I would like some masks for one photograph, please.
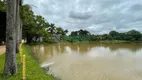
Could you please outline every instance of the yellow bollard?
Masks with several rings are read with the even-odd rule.
[[[21,57],[20,55],[21,59],[21,63],[23,63],[23,59],[22,50],[21,48]]]
[[[26,80],[26,57],[27,56],[23,55],[23,65],[22,76],[22,80]]]
[[[22,59],[23,55],[22,52],[23,54],[22,47],[22,42],[20,45],[20,52],[21,62],[22,64]]]

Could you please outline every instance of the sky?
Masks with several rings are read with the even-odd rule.
[[[142,32],[142,0],[24,0],[24,4],[28,4],[32,5],[33,10],[35,14],[43,16],[49,23],[54,23],[55,25],[69,30],[69,32],[77,30],[84,29],[89,31],[94,34],[103,34],[108,33],[112,30],[115,30],[119,32],[125,32],[133,29]]]

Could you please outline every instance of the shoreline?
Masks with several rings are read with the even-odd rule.
[[[60,43],[65,43],[63,42],[68,43],[109,43],[107,44],[111,43],[109,44],[122,43],[142,43],[142,41],[129,41],[117,40],[102,40],[100,41],[83,41],[75,42],[63,41]]]

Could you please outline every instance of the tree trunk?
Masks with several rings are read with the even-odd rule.
[[[16,73],[17,73],[17,67],[16,60],[16,56],[15,51],[16,45],[15,41],[16,43],[16,38],[15,34],[16,36],[15,29],[15,25],[16,11],[16,0],[6,0],[7,4],[6,20],[6,25],[7,23],[6,28],[6,54],[5,59],[4,74],[7,75],[12,75]]]
[[[19,51],[20,38],[20,20],[19,7],[19,0],[16,0],[16,23],[15,21],[16,27],[16,53],[20,52]]]
[[[22,28],[23,24],[21,19],[20,22],[20,44],[22,40]]]

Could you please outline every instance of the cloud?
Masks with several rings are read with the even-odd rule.
[[[134,4],[136,5],[131,6],[130,10],[133,11],[137,11],[135,12],[139,11],[142,11],[142,4]]]
[[[84,29],[89,30],[91,33],[100,34],[108,33],[109,31],[114,30],[118,31],[123,32],[133,29],[135,29],[142,32],[142,9],[142,0],[61,0],[37,0],[24,0],[25,5],[27,3],[31,5],[35,5],[33,7],[33,12],[34,10],[35,14],[39,14],[45,17],[46,20],[51,23],[55,23],[58,26],[60,26],[71,31],[75,30]],[[35,6],[37,7],[34,7]]]
[[[89,12],[80,13],[78,12],[79,13],[71,11],[69,14],[69,18],[70,17],[74,19],[77,19],[84,20],[88,19],[93,15],[89,14]]]

